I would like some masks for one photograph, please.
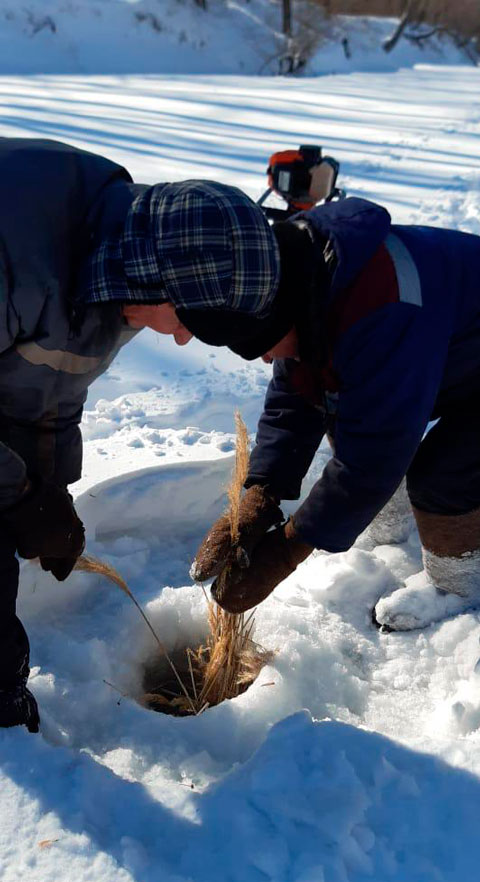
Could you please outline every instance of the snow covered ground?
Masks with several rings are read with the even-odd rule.
[[[365,536],[345,555],[314,554],[258,609],[256,639],[278,654],[245,695],[192,719],[176,719],[147,711],[103,683],[106,679],[127,695],[139,694],[142,666],[152,650],[148,632],[124,594],[93,576],[76,574],[61,586],[27,562],[22,565],[20,612],[32,639],[33,689],[42,709],[41,737],[17,730],[0,733],[0,879],[5,882],[208,882],[362,882],[476,882],[480,855],[477,814],[480,795],[480,614],[475,611],[416,634],[382,635],[371,626],[370,613],[377,598],[420,568],[419,544],[414,531],[403,545],[372,548]],[[271,150],[317,140],[342,163],[342,182],[350,193],[383,201],[397,221],[450,225],[480,233],[480,72],[472,67],[419,67],[381,76],[365,73],[300,80],[211,76],[6,77],[0,78],[0,135],[43,135],[67,140],[122,161],[142,182],[205,176],[236,183],[255,197],[262,192],[266,161]],[[253,432],[270,370],[194,343],[180,350],[165,339],[141,333],[91,391],[84,422],[86,449],[84,477],[76,489],[78,508],[87,525],[89,552],[111,561],[127,579],[168,647],[198,642],[206,631],[203,593],[189,583],[188,571],[198,540],[223,503],[222,494],[232,462],[233,408],[238,405]],[[317,475],[329,453],[322,446],[309,479]]]

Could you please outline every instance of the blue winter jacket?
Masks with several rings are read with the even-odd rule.
[[[419,226],[392,225],[386,209],[361,199],[351,198],[316,208],[302,215],[335,253],[335,266],[326,304],[328,359],[320,384],[316,376],[316,398],[297,382],[301,365],[291,360],[276,360],[253,452],[247,485],[261,483],[270,485],[280,498],[298,499],[303,478],[333,415],[335,454],[294,518],[300,536],[315,547],[334,552],[347,550],[393,494],[409,467],[430,420],[480,398],[480,237],[455,231]]]

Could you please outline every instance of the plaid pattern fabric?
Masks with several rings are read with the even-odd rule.
[[[153,186],[133,202],[127,217],[123,235],[118,241],[105,241],[90,258],[87,276],[87,301],[92,302],[111,300],[150,303],[171,302],[176,308],[201,309],[210,307],[236,310],[261,317],[268,313],[279,284],[280,262],[278,247],[272,231],[261,209],[245,194],[236,188],[210,181],[187,181]]]

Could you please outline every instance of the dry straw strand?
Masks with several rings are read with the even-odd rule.
[[[150,631],[172,670],[186,698],[192,707],[192,712],[196,712],[188,692],[177,670],[164,645],[160,640],[144,611],[125,581],[113,566],[88,555],[82,555],[76,560],[75,569],[82,572],[87,572],[103,576],[116,585],[126,594],[135,605]]]
[[[239,537],[239,519],[240,505],[244,483],[247,477],[249,460],[248,439],[248,434],[247,429],[238,409],[235,413],[236,439],[235,468],[227,491],[229,502],[229,511],[230,529],[232,545],[237,544]]]

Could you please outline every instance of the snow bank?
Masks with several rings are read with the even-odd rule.
[[[169,774],[169,762],[157,762],[146,775],[145,765],[129,747],[117,747],[101,764],[87,750],[75,757],[60,747],[54,751],[38,739],[33,745],[27,735],[2,735],[3,770],[0,774],[0,811],[7,821],[2,830],[10,842],[22,838],[22,851],[7,856],[2,879],[12,882],[28,872],[46,881],[57,879],[156,882],[161,874],[162,882],[209,882],[214,877],[237,882],[262,879],[268,882],[342,882],[363,878],[388,879],[392,882],[475,879],[478,865],[478,843],[476,813],[480,791],[479,779],[427,755],[417,754],[381,736],[333,721],[315,722],[307,712],[291,716],[272,728],[261,748],[246,764],[203,793],[205,778],[215,763],[200,752],[195,758],[195,773],[187,762],[177,780]],[[8,810],[13,801],[20,805],[18,814]],[[161,793],[155,780],[161,773],[164,782]],[[138,782],[139,774],[146,780],[142,787]]]
[[[82,73],[277,73],[284,46],[281,30],[281,4],[268,0],[208,0],[208,10],[204,10],[192,0],[44,0],[28,0],[19,6],[11,0],[0,0],[0,72],[17,74]],[[318,45],[305,69],[309,73],[328,73],[358,70],[394,70],[401,66],[409,66],[419,61],[465,63],[467,58],[447,40],[431,40],[422,48],[402,40],[394,52],[387,55],[382,48],[382,43],[396,25],[393,21],[381,19],[352,19],[341,17],[332,21],[324,20],[320,11],[299,2],[293,8],[308,43],[315,41]],[[348,41],[348,54],[343,48]]]
[[[141,0],[134,2],[127,0],[29,0],[20,6],[10,0],[1,0],[0,70],[5,73],[128,73],[167,72],[171,73],[240,72],[257,71],[260,60],[257,42],[263,35],[263,16],[266,3],[254,0],[251,10],[213,0],[208,14],[191,0]],[[275,35],[266,30],[266,39],[271,49]]]

